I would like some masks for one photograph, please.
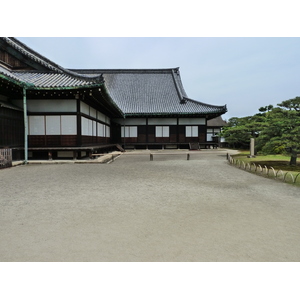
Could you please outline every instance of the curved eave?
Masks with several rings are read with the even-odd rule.
[[[13,78],[9,76],[2,73],[0,73],[0,78],[5,80],[18,86],[24,88],[32,88],[33,86],[34,85],[18,80],[20,79]]]
[[[53,86],[49,87],[45,86],[46,87],[40,86],[38,87],[34,86],[27,89],[34,90],[65,90],[82,89],[89,89],[102,87],[103,84],[91,84],[89,85],[82,85],[66,86],[60,87],[62,86]]]
[[[103,84],[101,91],[103,92],[103,95],[113,106],[121,115],[123,117],[125,117],[125,114],[116,103],[112,98],[109,93],[104,83]]]
[[[222,115],[223,114],[227,112],[227,110],[223,111],[213,112],[194,113],[190,112],[179,113],[177,112],[163,113],[147,113],[149,112],[141,113],[124,113],[124,116],[129,117],[138,117],[142,116],[144,117],[149,116],[168,117],[172,116],[176,116],[181,117],[179,116],[186,117],[204,117],[208,119],[208,120]]]
[[[59,86],[50,86],[52,87],[46,86],[35,86],[34,84],[22,81],[18,79],[10,77],[10,76],[0,73],[0,78],[1,78],[9,82],[21,87],[25,88],[29,90],[61,90],[80,89],[93,88],[102,87],[103,83],[104,82],[100,83],[81,85]]]

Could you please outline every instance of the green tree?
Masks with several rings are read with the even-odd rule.
[[[257,140],[257,149],[267,154],[277,153],[284,153],[288,152],[291,154],[290,165],[296,165],[297,161],[297,155],[300,150],[300,97],[296,97],[296,98],[284,101],[278,104],[278,107],[273,108],[269,111],[265,113],[265,120],[267,125],[261,131]]]
[[[228,125],[224,127],[221,136],[225,137],[226,141],[231,147],[238,148],[245,148],[243,149],[249,148],[250,142],[250,138],[257,137],[260,131],[266,126],[265,121],[265,113],[260,113],[253,116],[249,116],[240,118],[234,117],[229,119],[227,124]]]

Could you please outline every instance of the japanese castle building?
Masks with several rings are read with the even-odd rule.
[[[23,156],[24,150],[33,158],[50,153],[55,157],[66,156],[77,157],[95,151],[107,151],[117,148],[138,148],[142,149],[161,148],[189,148],[192,143],[204,147],[213,143],[213,135],[220,131],[219,126],[208,127],[208,121],[214,119],[223,121],[220,116],[227,112],[226,105],[216,106],[190,99],[184,89],[180,76],[179,68],[157,69],[66,69],[49,60],[14,38],[0,38],[0,148],[13,148],[15,155]]]

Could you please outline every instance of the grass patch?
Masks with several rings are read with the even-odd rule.
[[[268,168],[272,167],[275,169],[280,169],[284,171],[291,171],[300,172],[300,159],[298,159],[297,164],[296,166],[290,166],[289,164],[290,160],[290,156],[278,155],[258,155],[254,158],[248,158],[249,152],[244,152],[236,155],[232,155],[233,158],[236,159],[243,161],[246,163],[252,163],[259,164],[262,166],[266,165]]]
[[[284,174],[290,173],[286,175],[285,181],[290,183],[293,181],[292,176],[295,178],[300,172],[300,157],[298,160],[296,166],[290,166],[289,164],[290,160],[290,156],[280,155],[258,155],[253,158],[246,157],[249,155],[249,152],[242,152],[231,157],[237,160],[242,161],[246,164],[249,163],[250,165],[253,163],[258,166],[259,165],[265,169],[265,165],[269,169],[273,168],[277,171],[282,170]],[[296,185],[300,185],[300,174],[296,181]],[[269,172],[269,177],[273,177],[273,172]],[[262,171],[262,176],[264,173]],[[280,174],[282,178],[283,176],[282,175]]]

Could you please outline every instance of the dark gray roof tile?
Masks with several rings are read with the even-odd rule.
[[[226,112],[226,106],[216,106],[193,100],[188,98],[186,93],[183,87],[178,67],[173,69],[153,69],[113,70],[72,70],[82,74],[103,74],[106,89],[111,97],[120,108],[126,115],[157,114],[157,115],[172,114],[215,114],[220,115]]]

